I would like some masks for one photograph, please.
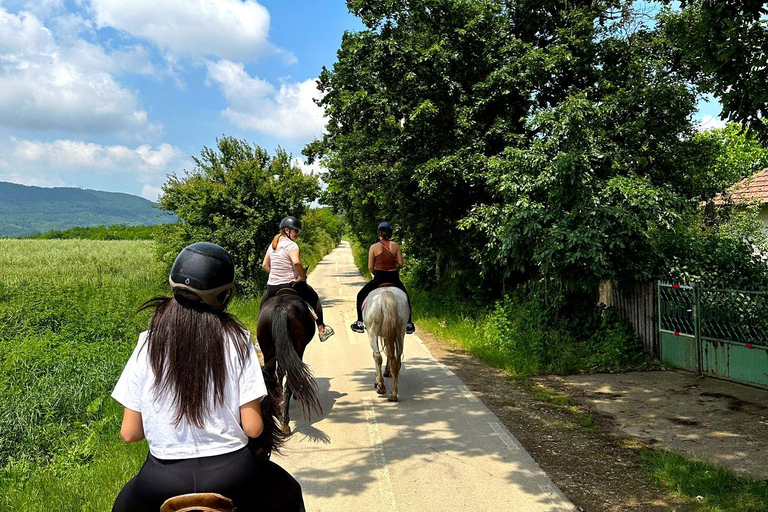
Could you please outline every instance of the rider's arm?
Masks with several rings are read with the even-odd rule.
[[[372,276],[374,274],[375,260],[374,248],[375,244],[370,247],[369,251],[368,262],[368,269]]]
[[[271,261],[269,251],[268,251],[265,256],[263,261],[262,266],[266,271],[270,272],[271,268]]]
[[[397,265],[399,266],[403,266],[404,262],[402,252],[400,247],[399,244],[395,244],[396,246],[396,253]]]
[[[140,412],[125,408],[123,421],[121,427],[121,438],[127,443],[133,443],[145,439],[143,427],[142,416]]]
[[[255,399],[239,407],[243,432],[250,438],[257,438],[262,432],[264,427],[260,407],[260,399]]]
[[[299,249],[295,249],[290,251],[289,255],[294,267],[297,272],[299,277],[298,280],[306,280],[306,272],[304,268],[300,259],[299,253]]]

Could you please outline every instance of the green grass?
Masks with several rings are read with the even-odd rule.
[[[144,241],[24,240],[1,240],[0,245],[0,510],[103,510],[108,508],[121,486],[138,470],[147,446],[126,447],[119,437],[119,424],[123,409],[108,396],[149,317],[145,314],[129,320],[130,316],[144,300],[165,291],[164,278],[159,265],[155,264],[153,243]]]
[[[698,510],[705,512],[768,512],[768,483],[739,477],[729,470],[699,461],[691,460],[677,454],[658,450],[644,449],[640,454],[646,471],[660,486],[668,490],[674,495],[698,504]]]

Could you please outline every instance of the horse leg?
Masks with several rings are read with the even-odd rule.
[[[392,376],[391,371],[391,360],[389,356],[387,356],[386,363],[385,367],[384,368],[383,377],[388,378]]]
[[[290,405],[290,401],[292,394],[290,387],[286,384],[284,390],[284,400],[282,406],[283,410],[282,419],[283,424],[282,431],[287,435],[291,434],[289,409]]]
[[[376,366],[376,380],[375,387],[378,394],[386,394],[386,389],[383,381],[382,372],[382,356],[380,352],[375,352],[373,354]]]
[[[389,365],[391,369],[393,377],[393,385],[388,401],[393,402],[397,402],[398,400],[397,392],[398,392],[399,375],[401,367],[401,355],[394,354],[392,358],[388,358]]]

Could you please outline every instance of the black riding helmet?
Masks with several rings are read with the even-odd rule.
[[[169,281],[174,293],[189,298],[190,293],[215,310],[221,312],[225,310],[229,302],[236,295],[236,288],[234,282],[235,273],[234,262],[226,250],[215,244],[202,242],[190,245],[183,249],[176,258],[171,269]]]
[[[383,230],[388,238],[392,236],[393,229],[389,222],[385,221],[380,223],[377,229],[377,232]]]
[[[281,231],[285,228],[295,229],[299,231],[303,228],[299,219],[293,216],[288,216],[283,218],[280,225],[280,229]]]

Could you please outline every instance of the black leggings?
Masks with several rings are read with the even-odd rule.
[[[293,288],[305,301],[311,305],[318,317],[316,322],[318,326],[322,325],[324,326],[322,306],[318,294],[304,279],[292,285],[289,283],[274,285],[267,285],[266,290],[260,302],[260,310],[266,300],[274,296],[280,290],[286,288]]]
[[[409,314],[408,323],[412,322],[410,298],[406,289],[399,277],[399,273],[397,270],[389,271],[375,270],[373,278],[358,292],[356,305],[357,309],[357,320],[362,322],[362,306],[369,293],[383,283],[390,283],[405,292],[408,298]]]
[[[290,474],[272,462],[256,457],[247,446],[234,452],[215,456],[176,460],[160,460],[149,454],[139,473],[125,485],[114,503],[112,512],[158,512],[164,501],[173,496],[198,492],[215,492],[231,499],[239,512],[273,511],[278,512],[300,512],[305,510],[300,485]]]

